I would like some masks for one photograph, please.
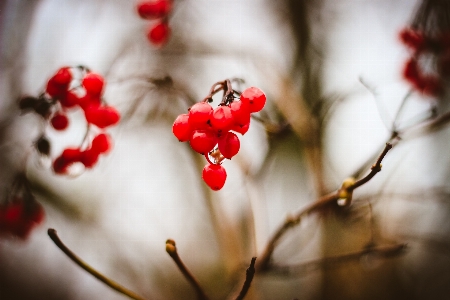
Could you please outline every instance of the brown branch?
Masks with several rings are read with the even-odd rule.
[[[239,294],[235,299],[238,300],[243,300],[246,295],[249,289],[255,273],[255,265],[256,257],[251,258],[251,262],[249,267],[246,271],[246,278],[242,288]]]
[[[139,300],[146,300],[132,291],[131,291],[112,280],[108,278],[94,269],[89,265],[72,252],[67,246],[65,246],[59,238],[55,229],[49,228],[48,230],[48,234],[54,243],[74,262],[79,266],[92,275],[113,289],[127,296],[132,299]]]
[[[256,267],[257,271],[262,272],[268,269],[270,260],[273,252],[281,237],[292,227],[300,223],[301,219],[305,216],[331,203],[343,198],[349,200],[351,199],[353,190],[363,185],[372,179],[377,173],[381,171],[381,163],[388,151],[392,148],[392,144],[386,143],[386,146],[371,169],[370,173],[358,181],[349,183],[345,180],[341,188],[336,191],[319,198],[318,200],[308,205],[293,216],[288,217],[285,221],[275,232],[268,242],[265,249],[260,257],[260,258]]]
[[[198,282],[193,275],[187,268],[182,261],[178,254],[176,246],[175,241],[168,239],[166,242],[166,251],[174,261],[181,272],[188,281],[193,287],[195,290],[197,294],[197,299],[202,300],[207,300],[209,299],[206,295]]]

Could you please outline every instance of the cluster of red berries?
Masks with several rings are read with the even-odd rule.
[[[168,16],[172,9],[172,0],[153,0],[149,1],[145,1],[138,3],[137,7],[137,11],[140,17],[147,20],[155,20],[148,30],[147,37],[150,42],[157,46],[161,46],[166,43],[170,35],[171,31],[168,22]]]
[[[53,165],[53,170],[58,174],[67,174],[69,166],[76,162],[82,163],[86,168],[90,168],[94,166],[98,160],[100,154],[108,152],[111,147],[111,137],[102,131],[108,127],[117,124],[120,119],[120,115],[114,107],[107,106],[102,98],[103,89],[105,84],[104,78],[100,75],[92,72],[83,66],[73,68],[69,67],[61,68],[48,80],[45,91],[37,98],[28,96],[21,99],[20,106],[23,110],[33,110],[48,120],[52,127],[56,130],[61,131],[66,129],[69,125],[69,119],[66,113],[71,109],[78,108],[83,110],[86,121],[89,125],[85,137],[89,136],[90,131],[96,131],[95,136],[90,144],[82,150],[81,147],[65,149],[61,155],[54,160]],[[36,143],[36,147],[41,154],[49,155],[50,149],[50,144],[43,134]]]
[[[406,63],[402,73],[404,77],[415,89],[428,96],[438,96],[442,93],[444,85],[444,79],[450,77],[450,33],[444,33],[432,36],[426,34],[422,31],[410,28],[405,28],[400,33],[400,39],[404,45],[408,47],[413,53]],[[424,71],[424,65],[434,65],[436,69]]]
[[[236,133],[243,135],[248,131],[250,124],[251,114],[260,111],[264,107],[266,100],[266,96],[259,88],[253,87],[247,88],[241,94],[232,89],[230,80],[227,80],[214,84],[208,96],[201,102],[194,104],[188,111],[188,113],[179,115],[174,122],[173,127],[173,132],[180,142],[184,142],[188,141],[193,150],[205,156],[208,162],[203,170],[202,177],[206,184],[213,190],[219,190],[224,186],[227,176],[226,172],[221,163],[225,158],[230,159],[239,152],[240,146],[240,142]],[[213,95],[223,89],[224,94],[222,102],[214,109],[210,104]],[[213,162],[210,157],[215,161]]]
[[[0,237],[17,237],[21,239],[26,239],[34,228],[44,221],[45,216],[43,207],[36,201],[33,195],[32,195],[28,186],[28,181],[22,173],[16,179],[13,185],[14,196],[10,196],[10,200],[0,205]]]

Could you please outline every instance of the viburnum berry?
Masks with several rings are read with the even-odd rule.
[[[118,123],[120,119],[120,114],[115,108],[106,106],[103,107],[89,106],[85,110],[85,115],[87,123],[93,124],[100,128],[103,128],[114,125]]]
[[[59,130],[63,130],[67,128],[69,123],[69,121],[66,115],[61,113],[57,113],[52,117],[51,122],[51,123],[54,129]]]
[[[232,130],[239,133],[243,135],[249,130],[250,124],[250,120],[246,125],[241,126],[234,124],[236,125],[233,125],[232,129],[230,130]]]
[[[417,31],[410,28],[406,28],[401,31],[399,35],[400,39],[404,44],[412,49],[416,52],[419,52],[425,49],[427,45],[426,42],[427,42],[422,32]]]
[[[60,69],[59,69],[57,73],[51,78],[49,80],[47,84],[46,91],[46,93],[50,95],[53,98],[57,98],[63,96],[66,91],[67,91],[70,84],[72,80],[72,75],[69,68],[68,67],[64,67]]]
[[[166,21],[161,21],[152,25],[149,30],[147,37],[149,41],[156,45],[162,45],[166,43],[169,37],[170,33],[171,30]]]
[[[138,14],[139,14],[141,18],[148,19],[154,19],[163,17],[167,15],[170,11],[172,6],[171,1],[165,0],[154,0],[152,1],[144,1],[138,4],[137,7]]]
[[[202,102],[194,104],[189,110],[189,114],[188,112],[189,119],[188,120],[189,124],[192,129],[205,129],[211,127],[208,123],[210,119],[210,115],[213,110],[213,109],[209,103],[203,102]]]
[[[215,191],[219,190],[224,186],[227,176],[226,170],[220,165],[213,164],[209,164],[204,167],[204,168],[202,172],[202,177],[205,182],[211,189]]]
[[[72,164],[76,162],[80,162],[82,158],[82,153],[80,149],[78,148],[68,148],[63,151],[63,153],[58,157],[57,157],[53,163],[53,168],[54,172],[59,174],[63,174],[67,173],[67,168]]]
[[[214,148],[218,141],[218,139],[214,131],[210,130],[201,129],[199,130],[194,130],[191,135],[190,140],[190,145],[194,151],[195,151],[201,154],[205,154],[209,152]]]
[[[111,140],[110,136],[104,133],[102,133],[98,135],[92,140],[92,149],[100,153],[104,153],[108,152],[111,148]]]
[[[234,123],[233,114],[232,116],[231,110],[229,106],[222,105],[217,107],[211,112],[210,117],[210,123],[214,130],[224,132],[230,130]]]
[[[22,199],[20,202],[14,202],[5,206],[0,206],[0,235],[11,235],[23,239],[27,238],[33,228],[44,220],[44,211],[42,207],[39,203],[35,202],[29,203],[24,203]]]
[[[244,101],[234,101],[229,105],[234,121],[234,123],[240,126],[243,126],[250,122],[250,110],[249,103]]]
[[[218,141],[218,146],[219,150],[224,157],[228,159],[230,159],[239,152],[240,146],[240,142],[238,136],[232,132],[227,132],[224,136],[220,137]]]
[[[251,87],[246,89],[241,93],[240,100],[244,102],[247,102],[249,105],[250,112],[259,112],[264,106],[266,102],[266,97],[262,90],[256,87]]]
[[[187,114],[180,114],[175,120],[172,127],[173,134],[177,137],[180,142],[185,142],[189,140],[192,132],[191,127],[189,123],[189,115]]]
[[[67,108],[70,108],[75,106],[79,104],[80,101],[79,100],[78,96],[73,92],[69,90],[69,91],[66,92],[63,97],[59,98],[59,103],[60,101],[61,105]]]
[[[82,152],[81,156],[81,160],[80,160],[86,168],[91,168],[97,163],[100,154],[97,149],[91,148]]]
[[[102,75],[95,73],[90,72],[92,73],[87,73],[84,77],[81,83],[82,85],[85,89],[87,94],[97,96],[101,94],[103,89],[104,84],[104,80]]]

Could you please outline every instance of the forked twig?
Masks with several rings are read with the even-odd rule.
[[[79,266],[92,275],[113,289],[127,296],[132,299],[139,300],[144,300],[146,299],[138,295],[134,292],[122,286],[116,282],[108,278],[94,269],[89,265],[72,252],[67,246],[65,246],[59,238],[55,229],[49,228],[48,230],[48,234],[54,243],[74,262]]]
[[[319,198],[318,200],[308,205],[294,215],[287,218],[283,224],[278,228],[268,242],[265,249],[262,254],[260,259],[257,264],[256,269],[261,272],[268,269],[270,260],[273,252],[281,237],[292,227],[300,223],[301,219],[312,212],[340,199],[351,200],[353,190],[363,185],[373,178],[377,173],[381,171],[381,163],[385,156],[392,147],[392,145],[386,142],[385,148],[379,156],[375,164],[372,166],[369,174],[359,180],[349,183],[344,181],[344,183],[341,188],[336,191]]]
[[[174,240],[168,239],[166,242],[166,251],[174,261],[181,272],[188,281],[193,287],[195,290],[197,294],[197,299],[202,300],[207,300],[209,299],[204,292],[196,278],[193,275],[187,268],[182,261],[178,254],[175,242]]]

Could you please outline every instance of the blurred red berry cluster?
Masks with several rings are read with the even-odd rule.
[[[412,85],[414,89],[428,96],[436,97],[442,93],[444,86],[444,80],[450,76],[450,33],[428,34],[420,30],[411,28],[405,28],[400,33],[400,40],[411,52],[411,56],[405,64],[403,71],[404,78]]]
[[[45,216],[43,207],[36,201],[29,188],[27,178],[21,173],[15,180],[13,184],[12,194],[8,196],[5,202],[0,205],[0,237],[15,237],[21,239],[26,239],[34,228],[44,221]]]
[[[149,41],[153,44],[157,46],[161,46],[165,44],[168,40],[171,31],[168,22],[168,16],[172,9],[172,0],[152,0],[150,1],[143,1],[137,4],[137,11],[140,17],[146,20],[154,20],[150,26],[148,30],[147,37]]]
[[[68,148],[64,150],[62,154],[55,159],[53,163],[53,170],[58,174],[66,174],[69,166],[76,162],[82,163],[86,168],[90,168],[94,166],[98,160],[100,154],[107,153],[111,147],[111,137],[102,131],[108,127],[117,124],[120,119],[120,114],[114,107],[106,105],[102,97],[105,82],[102,76],[89,70],[85,67],[81,66],[77,67],[61,67],[48,81],[45,90],[38,98],[29,96],[21,98],[20,103],[21,110],[31,110],[41,115],[44,119],[49,121],[50,125],[56,130],[61,131],[67,129],[69,125],[69,120],[67,112],[73,109],[81,109],[84,113],[86,121],[89,125],[85,136],[95,135],[92,141],[87,147]],[[50,144],[43,133],[36,143],[36,147],[41,154],[49,155],[50,151]]]
[[[195,104],[189,108],[188,113],[179,115],[174,122],[173,127],[173,132],[180,142],[184,142],[189,141],[191,148],[195,151],[205,156],[209,164],[205,166],[202,176],[203,179],[210,188],[214,190],[219,190],[224,186],[227,175],[225,169],[220,165],[223,159],[230,159],[238,153],[240,148],[240,141],[236,133],[243,135],[248,131],[250,124],[251,114],[260,111],[264,107],[266,100],[266,96],[259,88],[253,87],[248,88],[241,93],[237,92],[231,88],[231,83],[228,79],[224,81],[214,84],[209,95],[201,102]],[[210,104],[213,95],[222,90],[224,93],[223,100],[217,107],[213,108]],[[209,158],[213,158],[214,162]]]

